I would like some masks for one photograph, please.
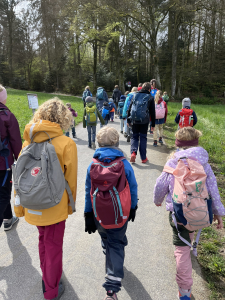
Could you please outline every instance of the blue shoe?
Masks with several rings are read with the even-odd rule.
[[[182,289],[179,287],[178,295],[178,299],[181,300],[191,300],[191,288],[190,290],[186,290]]]
[[[156,147],[157,147],[157,140],[154,140],[153,146]]]

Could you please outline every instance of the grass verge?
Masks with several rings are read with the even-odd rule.
[[[25,125],[31,120],[32,116],[33,116],[32,111],[28,106],[27,93],[32,93],[37,94],[38,98],[39,106],[46,101],[54,97],[58,97],[61,100],[66,104],[67,102],[71,103],[72,108],[78,112],[78,117],[75,118],[77,124],[81,122],[83,117],[83,103],[82,99],[77,97],[71,96],[64,96],[44,93],[36,92],[31,92],[20,90],[11,89],[7,89],[7,93],[8,95],[6,104],[11,111],[13,112],[17,119],[19,123],[21,135],[22,137],[25,127]]]
[[[198,121],[195,128],[201,131],[203,134],[199,141],[200,146],[205,148],[209,154],[210,163],[216,176],[221,197],[223,203],[225,206],[225,105],[192,105],[192,109],[195,111],[198,118]],[[210,299],[219,300],[225,299],[225,230],[217,231],[214,223],[212,226],[203,230],[200,240],[198,253],[198,260],[201,265],[211,293]],[[166,142],[169,148],[174,148],[175,140],[174,134],[177,129],[177,125],[174,120],[177,113],[181,107],[181,103],[177,103],[169,102],[168,107],[168,115],[167,122],[164,127],[164,133]]]

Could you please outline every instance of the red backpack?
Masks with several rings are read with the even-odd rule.
[[[188,127],[193,127],[193,111],[192,109],[184,108],[179,112],[180,117],[179,124],[179,128]]]
[[[103,228],[108,229],[121,228],[127,221],[130,213],[131,205],[131,198],[129,185],[125,174],[124,165],[122,161],[125,157],[120,157],[108,163],[94,159],[90,169],[91,185],[91,197],[92,205],[95,217],[99,222]]]

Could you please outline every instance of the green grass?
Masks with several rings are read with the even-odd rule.
[[[23,91],[21,90],[7,89],[7,93],[8,95],[6,104],[8,107],[16,117],[19,123],[21,135],[22,137],[25,127],[25,125],[31,120],[32,116],[33,116],[32,111],[28,106],[27,93],[32,93],[37,94],[38,98],[39,105],[40,105],[46,101],[54,97],[58,97],[61,100],[66,104],[67,102],[71,103],[72,108],[77,111],[78,115],[75,120],[76,120],[76,124],[77,124],[82,121],[83,115],[83,102],[81,98],[79,98],[72,96],[64,96],[44,93],[34,92]]]
[[[201,131],[204,135],[199,139],[199,143],[209,154],[210,163],[216,176],[222,202],[225,204],[225,105],[198,105],[196,104],[191,107],[196,113],[198,120],[195,128]],[[208,286],[211,291],[210,299],[217,300],[225,299],[225,253],[220,251],[224,251],[225,239],[224,237],[225,233],[224,229],[220,232],[215,229],[215,225],[204,229],[201,235],[198,252],[198,260],[203,269]],[[174,147],[175,141],[174,133],[177,129],[177,125],[174,120],[177,113],[181,107],[181,103],[177,103],[169,102],[168,107],[168,112],[169,110],[167,121],[164,128],[164,133],[166,142],[169,147]]]

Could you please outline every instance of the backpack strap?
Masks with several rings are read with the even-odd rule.
[[[167,166],[164,166],[163,172],[164,172],[168,173],[173,174],[173,173],[175,169],[171,167]]]
[[[197,246],[199,242],[199,240],[201,233],[202,229],[199,230],[196,237],[195,242],[194,240],[193,244],[190,244],[187,240],[182,237],[178,228],[176,217],[174,211],[172,214],[172,218],[176,228],[178,232],[178,236],[180,239],[182,241],[188,246],[191,248],[192,248],[193,254],[196,258],[197,256]]]
[[[71,207],[73,212],[74,212],[76,211],[75,204],[72,194],[71,190],[68,183],[66,179],[65,180],[66,188],[69,198],[70,202],[69,206]]]

